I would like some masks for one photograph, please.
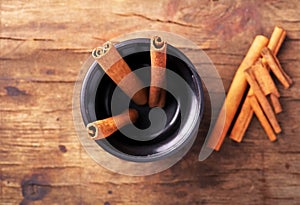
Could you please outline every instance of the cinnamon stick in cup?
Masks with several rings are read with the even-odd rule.
[[[96,121],[88,124],[87,127],[88,135],[92,138],[90,139],[96,140],[105,138],[109,136],[115,132],[120,128],[132,122],[134,123],[137,120],[138,116],[138,112],[134,109],[129,109],[118,115],[101,120]],[[129,118],[128,115],[128,111],[129,113]]]
[[[167,45],[165,41],[160,37],[159,36],[155,36],[151,38],[150,50],[151,64],[151,81],[149,93],[149,101],[148,103],[150,107],[154,107],[156,106],[163,107],[165,103],[166,92],[164,91],[163,91],[162,87],[164,87],[165,80],[166,58],[166,53]]]
[[[164,107],[166,100],[166,90],[162,89],[161,89],[160,93],[160,97],[159,102],[158,101],[157,107],[161,107],[160,108]]]
[[[99,65],[114,82],[129,96],[132,96],[132,100],[139,105],[143,105],[147,103],[147,92],[139,78],[132,72],[128,65],[121,56],[117,50],[112,43],[108,41],[101,47],[96,48],[92,51],[92,55]],[[128,74],[132,74],[131,75],[130,83],[126,84],[126,86],[123,84],[119,84]],[[138,90],[138,92],[134,93],[135,90]]]
[[[208,146],[218,151],[220,148],[223,142],[231,124],[237,111],[248,85],[244,74],[244,70],[248,68],[254,64],[260,56],[261,49],[268,45],[268,38],[259,34],[255,38],[244,59],[238,69],[234,77],[228,92],[224,103],[219,116],[215,124],[212,132],[208,141]],[[223,120],[222,116],[225,112],[225,123],[223,128],[219,126],[223,126]],[[222,132],[220,136],[219,130],[222,129]]]

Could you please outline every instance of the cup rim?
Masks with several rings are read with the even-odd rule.
[[[204,106],[204,93],[202,85],[201,79],[196,69],[190,60],[178,49],[168,44],[168,49],[172,52],[171,54],[180,59],[185,63],[191,72],[193,76],[193,85],[195,85],[195,92],[197,92],[197,103],[196,112],[193,119],[195,122],[191,123],[194,127],[189,132],[184,134],[178,142],[168,149],[161,152],[145,156],[138,156],[132,155],[122,152],[118,150],[114,147],[105,139],[100,140],[96,143],[107,152],[119,158],[127,161],[138,162],[151,162],[159,160],[164,159],[172,155],[178,150],[183,147],[189,144],[191,140],[196,140],[193,136],[198,129],[199,124],[202,119]],[[86,111],[87,107],[86,100],[86,88],[90,78],[94,73],[97,68],[97,62],[95,61],[90,65],[89,69],[84,78],[80,94],[80,109],[82,116],[84,124],[86,125],[89,123],[91,116],[87,116],[87,112]],[[120,52],[121,55],[129,55],[134,53],[131,51],[127,51],[121,50],[125,47],[130,44],[150,44],[150,39],[144,38],[137,38],[131,39],[125,41],[119,42],[115,44],[116,49]],[[144,50],[138,51],[138,52],[142,52]],[[136,49],[134,52],[137,52]]]

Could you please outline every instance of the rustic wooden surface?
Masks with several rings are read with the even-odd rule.
[[[0,177],[1,181],[0,204],[102,204],[106,205],[123,204],[135,205],[146,204],[292,204],[300,204],[300,146],[299,142],[300,122],[300,4],[298,0],[284,1],[280,0],[254,1],[213,0],[197,1],[161,0],[141,1],[137,0],[81,1],[69,0],[33,1],[1,0],[0,59]],[[72,96],[73,86],[82,64],[88,57],[92,48],[116,36],[133,31],[153,29],[173,32],[188,38],[198,44],[214,62],[227,90],[235,71],[256,34],[270,35],[275,25],[283,26],[287,31],[287,37],[279,54],[279,58],[287,72],[293,77],[295,83],[291,89],[284,91],[280,85],[281,100],[284,111],[278,117],[283,130],[277,142],[270,143],[255,117],[252,121],[242,144],[236,144],[227,138],[220,152],[214,154],[204,162],[196,162],[203,141],[202,137],[209,120],[204,120],[200,127],[199,136],[191,151],[176,165],[160,174],[144,177],[131,177],[115,174],[97,165],[86,153],[77,139],[72,120]]]

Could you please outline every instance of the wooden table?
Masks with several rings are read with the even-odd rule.
[[[83,1],[68,0],[32,1],[2,0],[1,5],[0,60],[0,154],[1,204],[124,204],[128,205],[155,204],[300,204],[300,146],[299,142],[300,124],[300,4],[298,0],[285,1],[275,0],[262,1],[254,0],[250,1],[216,0],[197,1],[161,0],[141,1],[137,0]],[[283,130],[277,142],[271,144],[256,118],[253,119],[242,144],[235,143],[226,138],[220,152],[215,153],[203,162],[198,162],[197,158],[203,141],[202,137],[208,124],[205,117],[210,111],[205,111],[204,120],[201,124],[198,138],[190,151],[181,161],[171,168],[159,174],[145,177],[130,177],[113,173],[97,165],[86,153],[77,139],[72,118],[72,97],[74,84],[83,62],[89,57],[91,49],[114,37],[133,31],[152,29],[168,31],[181,35],[193,41],[209,55],[223,79],[226,91],[238,66],[256,34],[270,35],[275,25],[281,26],[287,30],[287,37],[278,55],[285,69],[292,77],[295,82],[291,89],[285,90],[279,85],[281,95],[280,99],[284,110],[278,117]]]

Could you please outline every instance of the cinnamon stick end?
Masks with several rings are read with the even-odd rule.
[[[277,114],[282,112],[282,107],[279,101],[279,98],[272,93],[270,95],[270,99],[274,109],[275,113]]]
[[[130,119],[133,123],[136,122],[137,118],[138,120],[139,115],[137,110],[133,109],[129,109],[129,115]]]
[[[159,36],[155,36],[151,39],[152,41],[153,46],[157,49],[160,49],[164,47],[162,46],[164,46],[166,42]]]
[[[231,134],[230,137],[230,139],[238,143],[241,143],[243,138],[238,138],[235,136]]]
[[[89,123],[86,127],[89,137],[94,140],[101,139],[105,137],[103,136],[98,136],[99,134],[98,128],[97,125],[96,125],[93,123]]]
[[[134,95],[132,98],[133,101],[138,105],[145,105],[148,101],[148,97],[147,93],[146,88],[144,88],[140,90],[136,93]]]
[[[94,49],[93,48],[92,55],[95,58],[93,59],[97,59],[103,56],[111,49],[112,45],[113,44],[109,41],[107,41],[107,42],[102,45],[104,46],[100,46]]]
[[[276,134],[278,134],[282,132],[282,131],[281,127],[274,127],[274,130]]]
[[[215,151],[219,151],[223,142],[221,144],[217,145],[214,149]]]

